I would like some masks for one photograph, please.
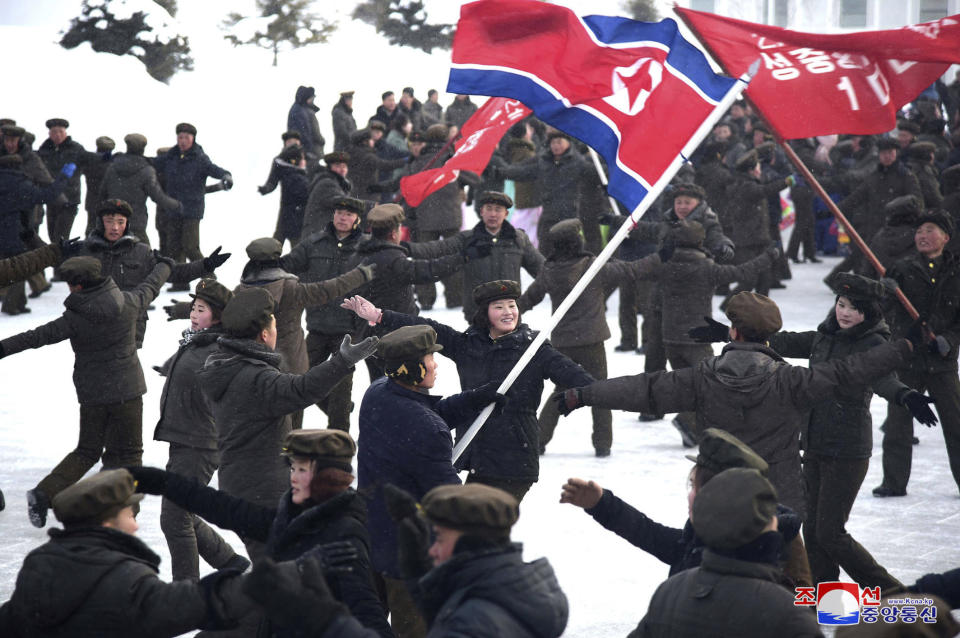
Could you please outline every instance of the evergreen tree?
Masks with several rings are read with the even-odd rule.
[[[634,19],[647,22],[656,22],[660,20],[660,16],[653,0],[626,0],[621,7]]]
[[[296,49],[311,44],[326,42],[330,34],[336,29],[336,25],[308,11],[310,0],[257,0],[256,5],[259,11],[259,18],[249,18],[237,13],[231,13],[223,23],[223,28],[232,32],[223,36],[235,46],[252,45],[271,50],[273,54],[273,66],[277,66],[280,48]],[[243,32],[246,27],[245,21],[253,21],[256,26],[253,32]]]
[[[177,34],[160,34],[155,27],[159,25],[164,32],[169,25],[162,20],[170,20],[171,16],[163,5],[169,5],[176,11],[176,0],[158,0],[156,14],[140,11],[130,12],[125,10],[125,0],[83,0],[80,16],[72,20],[68,29],[61,33],[60,45],[67,49],[72,49],[84,42],[89,42],[94,51],[110,53],[116,55],[131,55],[143,62],[148,73],[156,79],[166,83],[179,70],[193,70],[188,39]]]
[[[352,17],[372,25],[394,45],[407,46],[420,49],[430,54],[434,48],[445,49],[451,48],[454,29],[453,24],[429,24],[423,2],[419,0],[366,0],[355,7]]]

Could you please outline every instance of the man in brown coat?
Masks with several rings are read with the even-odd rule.
[[[767,338],[783,326],[779,310],[770,298],[746,291],[732,297],[725,312],[733,325],[729,328],[711,320],[713,327],[703,329],[712,332],[728,331],[731,341],[718,356],[707,358],[693,367],[671,372],[660,372],[598,381],[586,387],[569,389],[554,396],[562,414],[585,405],[635,411],[660,412],[695,411],[698,428],[715,427],[729,431],[758,453],[770,466],[768,476],[780,493],[780,502],[804,516],[805,509],[800,462],[799,435],[801,420],[807,407],[838,385],[867,383],[892,371],[907,362],[913,347],[906,339],[882,345],[865,352],[805,368],[788,364],[766,345]]]

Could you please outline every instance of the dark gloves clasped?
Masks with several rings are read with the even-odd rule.
[[[695,342],[702,343],[725,342],[729,342],[729,327],[722,323],[715,320],[708,316],[703,316],[706,325],[696,327],[689,329],[687,333]]]

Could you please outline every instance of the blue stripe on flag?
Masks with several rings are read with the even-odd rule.
[[[636,178],[617,165],[616,157],[620,142],[616,134],[606,123],[590,113],[579,108],[569,108],[548,90],[533,80],[520,74],[497,69],[474,69],[453,67],[450,73],[447,89],[451,93],[500,96],[518,99],[543,120],[584,142],[595,149],[606,161],[610,176],[608,192],[632,211],[636,208],[648,191]],[[651,142],[655,143],[656,138],[651,136]]]
[[[633,42],[657,42],[669,48],[667,59],[669,65],[685,76],[707,96],[715,102],[721,101],[736,80],[715,74],[701,50],[686,40],[680,32],[675,21],[669,18],[656,23],[643,22],[620,17],[591,15],[582,18],[583,23],[588,27],[598,41],[610,45],[621,45]]]

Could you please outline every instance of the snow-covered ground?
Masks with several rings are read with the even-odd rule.
[[[279,147],[287,111],[298,83],[317,86],[321,126],[332,145],[328,112],[340,90],[354,89],[358,122],[373,113],[382,91],[412,84],[423,97],[429,88],[444,89],[449,56],[388,47],[369,27],[344,20],[330,44],[281,55],[279,68],[272,68],[268,51],[229,47],[214,27],[233,4],[221,2],[181,2],[179,20],[194,49],[196,71],[175,76],[169,87],[151,80],[135,59],[93,54],[86,46],[69,53],[56,46],[56,29],[0,26],[0,56],[23,64],[4,65],[5,85],[0,117],[13,117],[44,140],[43,121],[58,115],[71,120],[70,134],[90,149],[97,135],[111,135],[122,151],[122,136],[135,131],[148,135],[150,152],[175,142],[174,125],[189,120],[199,127],[198,139],[215,162],[234,172],[235,189],[209,196],[201,238],[204,253],[221,244],[236,255],[219,272],[224,283],[235,284],[244,261],[243,248],[251,239],[272,233],[279,196],[259,197],[254,188],[265,179],[271,157]],[[525,543],[527,559],[548,556],[570,601],[571,614],[566,636],[592,638],[626,635],[644,613],[650,596],[667,574],[667,567],[609,533],[576,508],[558,503],[560,486],[570,476],[596,479],[660,522],[681,526],[686,516],[685,483],[690,464],[670,422],[640,423],[633,414],[615,413],[613,456],[596,460],[590,444],[589,411],[581,410],[562,422],[542,464],[540,481],[526,497],[514,536]],[[24,494],[76,444],[78,412],[71,376],[73,357],[66,343],[0,360],[0,486],[6,494],[8,508],[0,514],[0,602],[10,596],[23,555],[46,540],[46,532],[29,526]],[[924,573],[960,565],[956,537],[960,522],[960,501],[949,471],[940,432],[921,429],[908,497],[889,500],[874,499],[869,492],[880,481],[880,432],[876,435],[875,458],[847,528],[894,574],[908,583]],[[167,446],[151,440],[163,380],[149,369],[174,352],[182,325],[167,322],[160,307],[176,296],[163,292],[151,317],[141,359],[149,384],[144,403],[145,465],[164,466]],[[796,266],[788,289],[773,291],[789,330],[814,329],[831,305],[833,297],[821,282],[832,262]],[[67,292],[64,284],[56,284],[51,292],[30,303],[33,314],[0,318],[0,339],[58,317]],[[146,498],[141,515],[141,537],[164,558],[161,574],[169,578],[169,558],[159,526],[159,498]],[[611,352],[618,339],[616,294],[607,307],[613,336],[608,343],[611,377],[642,372],[641,356]],[[453,364],[442,358],[437,392],[454,393],[458,386]],[[459,311],[434,310],[427,315],[455,326],[466,327]],[[549,316],[546,302],[524,317],[534,328]],[[315,409],[307,411],[305,427],[325,427],[325,416]],[[886,404],[875,399],[872,410],[877,427],[882,421]],[[353,391],[358,405],[366,385],[362,370]]]

